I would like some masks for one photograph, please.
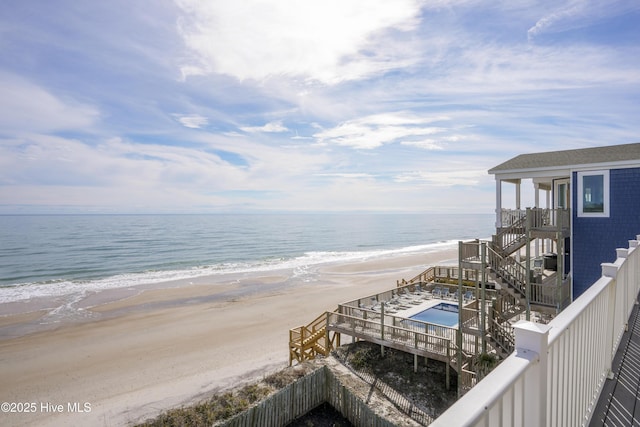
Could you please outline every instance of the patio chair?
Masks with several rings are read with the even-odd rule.
[[[440,298],[442,294],[442,288],[438,287],[435,287],[433,290],[432,295],[437,298]]]
[[[390,314],[397,313],[397,311],[392,304],[391,306],[389,301],[385,303],[381,303],[385,306],[384,307],[385,314],[390,313]]]
[[[442,298],[448,298],[450,295],[449,288],[443,288],[442,292],[441,293]]]
[[[422,304],[422,302],[419,298],[419,296],[416,296],[412,298],[406,300],[407,302],[413,305],[418,305]]]
[[[470,301],[474,299],[473,292],[469,290],[464,294],[464,300],[466,301]]]
[[[433,298],[433,291],[428,289],[429,288],[425,288],[422,293],[422,298],[426,300]]]

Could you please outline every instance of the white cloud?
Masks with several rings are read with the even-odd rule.
[[[323,177],[341,178],[354,179],[363,179],[363,178],[367,179],[374,178],[374,175],[367,173],[320,173],[322,174],[317,174],[314,176]]]
[[[187,128],[191,128],[198,129],[208,125],[209,121],[206,117],[198,115],[175,115],[180,123]]]
[[[227,2],[204,2],[193,0],[176,0],[184,13],[179,26],[181,35],[195,57],[182,68],[183,76],[216,73],[230,75],[240,80],[253,79],[260,81],[275,76],[288,76],[330,83],[361,78],[377,72],[404,67],[413,61],[409,42],[397,43],[392,33],[413,30],[419,22],[420,2],[416,0],[398,0],[391,2],[384,0],[311,0],[307,1],[287,0]]]
[[[262,126],[250,126],[240,127],[240,129],[246,132],[250,133],[263,132],[270,133],[274,133],[285,132],[289,130],[287,127],[283,126],[281,121],[271,122],[266,124]]]
[[[470,168],[459,168],[452,165],[449,170],[437,170],[440,168],[435,168],[423,171],[411,171],[398,174],[394,179],[395,182],[402,183],[420,183],[438,186],[473,186],[477,185],[483,180],[487,180],[487,171],[484,169]]]
[[[408,141],[402,141],[401,144],[404,145],[412,146],[423,149],[428,150],[442,150],[443,148],[442,144],[442,140],[430,139],[420,139],[422,140]],[[451,141],[455,141],[455,139],[447,138],[446,139]]]
[[[530,41],[541,34],[548,33],[555,33],[585,27],[592,24],[597,21],[621,14],[640,9],[640,5],[637,1],[603,0],[572,0],[563,4],[553,11],[547,14],[538,20],[535,25],[528,30],[527,34]]]
[[[93,206],[96,210],[125,212],[146,206],[150,211],[179,210],[197,210],[197,206],[214,206],[221,208],[238,201],[237,196],[226,196],[231,193],[297,193],[307,191],[304,184],[330,160],[321,153],[308,153],[301,149],[288,148],[286,155],[278,148],[258,144],[236,137],[227,139],[204,132],[197,135],[201,142],[190,147],[135,142],[116,137],[101,142],[96,145],[73,139],[42,135],[28,135],[20,139],[0,140],[0,205],[65,205],[69,207]],[[244,159],[242,165],[226,161],[220,151],[233,154]]]
[[[319,142],[340,145],[360,149],[373,149],[389,143],[415,141],[418,146],[423,136],[444,133],[447,129],[428,125],[435,122],[447,121],[448,117],[420,117],[414,113],[404,112],[394,112],[392,113],[382,113],[348,121],[340,124],[332,129],[324,130],[313,135]],[[430,144],[430,149],[438,148],[438,143]]]
[[[481,2],[477,0],[319,1],[270,0],[218,1],[179,0],[160,9],[141,5],[125,15],[114,13],[88,27],[77,7],[51,9],[51,17],[30,15],[16,7],[0,20],[15,27],[8,40],[11,73],[0,70],[0,155],[0,204],[48,199],[48,203],[127,207],[140,203],[169,209],[210,204],[223,207],[240,200],[250,208],[335,210],[346,209],[439,209],[444,206],[493,209],[495,188],[485,170],[520,153],[635,141],[640,129],[637,118],[640,50],[632,41],[634,16],[610,17],[640,7],[637,1],[534,2]],[[82,10],[93,14],[114,9],[88,3]],[[584,37],[566,37],[561,32],[585,27]],[[117,38],[107,37],[110,28],[122,29]],[[181,64],[184,81],[175,82]],[[527,43],[528,28],[535,43]],[[79,20],[61,19],[72,15]]]
[[[55,94],[36,84],[14,75],[0,72],[0,129],[4,132],[26,133],[31,132],[47,132],[65,130],[84,130],[92,126],[99,117],[99,112],[95,107],[81,103],[72,99],[67,99],[60,95]]]

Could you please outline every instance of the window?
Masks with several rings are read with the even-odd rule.
[[[587,172],[577,172],[578,188],[578,216],[583,217],[609,217],[609,171],[591,171]]]

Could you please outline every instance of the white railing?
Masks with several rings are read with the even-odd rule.
[[[501,219],[500,217],[500,223],[501,227],[509,227],[514,224],[521,220],[521,219],[526,217],[526,210],[518,209],[504,209],[504,208],[500,210]]]
[[[431,426],[569,426],[588,425],[606,378],[611,372],[612,361],[640,289],[640,251],[638,239],[629,241],[629,249],[618,249],[616,262],[602,264],[602,277],[547,325],[521,321],[514,326],[517,350],[435,421]]]
[[[560,229],[570,227],[570,223],[571,215],[570,210],[566,209],[532,208],[514,210],[510,209],[502,209],[500,212],[500,224],[499,228],[508,228],[517,225],[526,218],[531,218],[530,228],[550,228],[554,227]]]

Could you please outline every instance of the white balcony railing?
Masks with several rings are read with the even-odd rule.
[[[638,239],[629,241],[629,249],[618,249],[616,262],[602,264],[602,277],[547,325],[523,321],[515,324],[516,351],[436,420],[431,426],[569,426],[588,425],[606,378],[611,372],[612,361],[640,289],[640,251]]]
[[[530,208],[517,210],[507,209],[500,210],[499,215],[499,229],[506,229],[518,225],[524,219],[529,217],[529,227],[533,229],[543,229],[548,228],[561,229],[570,227],[571,215],[571,211],[568,209],[531,208]],[[524,224],[520,225],[523,229]]]

